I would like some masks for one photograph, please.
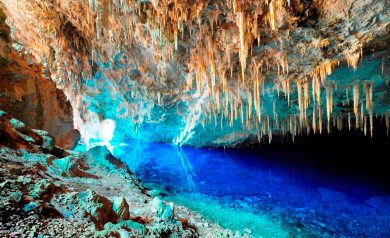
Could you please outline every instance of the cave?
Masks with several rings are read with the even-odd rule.
[[[216,237],[268,238],[319,237],[390,237],[390,138],[390,1],[384,0],[102,0],[0,0],[0,237]]]

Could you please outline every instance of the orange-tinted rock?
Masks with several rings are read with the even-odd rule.
[[[70,207],[75,216],[83,217],[87,216],[91,218],[92,222],[95,224],[97,229],[102,230],[105,223],[110,222],[116,223],[118,219],[117,215],[115,213],[112,209],[112,204],[110,200],[92,190],[88,189],[88,190],[81,192],[73,194],[68,194],[62,201],[63,205],[67,208],[67,204],[71,203],[75,206],[70,206]]]
[[[147,136],[149,127],[143,130],[142,125],[153,121],[157,125],[162,124],[161,128],[172,127],[159,115],[150,119],[153,106],[141,109],[140,102],[151,101],[150,105],[158,104],[162,101],[169,105],[182,102],[192,108],[192,100],[198,93],[206,97],[199,110],[205,113],[204,118],[212,118],[216,115],[223,114],[219,119],[229,121],[229,128],[236,122],[247,129],[234,133],[225,133],[217,138],[212,138],[210,143],[221,146],[243,141],[250,136],[261,137],[257,125],[264,124],[272,125],[294,117],[294,113],[286,112],[293,117],[275,117],[275,113],[263,111],[260,106],[273,102],[262,100],[259,94],[264,82],[271,83],[271,94],[279,97],[280,91],[285,94],[290,105],[290,82],[293,91],[302,88],[294,86],[304,81],[307,86],[320,79],[322,85],[314,90],[318,96],[325,87],[326,76],[341,63],[346,62],[355,68],[365,47],[372,48],[373,43],[388,41],[389,13],[386,8],[388,0],[335,0],[289,1],[281,0],[265,1],[261,0],[245,1],[185,1],[143,1],[141,5],[136,1],[38,0],[20,0],[8,1],[0,0],[15,30],[14,37],[31,53],[33,61],[37,63],[44,61],[52,79],[64,92],[75,110],[75,124],[85,138],[92,138],[90,124],[107,117],[131,118],[133,122],[125,123],[122,129],[136,128],[137,136],[143,133]],[[120,101],[113,97],[110,103],[96,101],[96,95],[105,90],[124,98],[120,106],[110,113],[107,105]],[[98,71],[113,87],[99,89],[86,84]],[[166,131],[156,129],[153,136],[156,140],[182,142]],[[193,121],[191,112],[178,107],[178,117],[186,124]],[[255,113],[245,116],[242,104],[258,105]],[[298,103],[301,112],[306,111],[310,93],[304,93],[305,103]],[[106,68],[101,66],[113,61],[120,61],[126,64],[122,68],[118,62]],[[211,126],[215,123],[209,119],[201,122]],[[204,142],[207,135],[199,134],[198,138]],[[237,120],[238,114],[249,120]],[[265,122],[271,117],[279,118],[275,121]],[[122,95],[132,94],[131,101]],[[114,60],[120,52],[122,59]],[[128,85],[129,80],[138,87]],[[204,134],[210,134],[205,126]],[[225,140],[226,135],[232,137]],[[45,129],[54,134],[51,129]]]
[[[0,145],[3,145],[13,149],[25,149],[33,151],[37,151],[38,149],[36,145],[43,142],[43,139],[32,131],[27,135],[18,131],[18,127],[12,124],[20,124],[23,128],[24,124],[18,121],[11,118],[10,115],[0,110]],[[22,129],[26,130],[26,128]]]
[[[125,198],[121,197],[117,197],[112,199],[111,198],[113,209],[113,211],[117,214],[118,218],[122,220],[126,220],[130,218],[129,207],[129,206]]]
[[[181,217],[178,219],[180,220],[182,224],[184,229],[188,229],[189,225],[187,220],[185,218]]]
[[[71,105],[62,91],[57,89],[56,85],[50,78],[43,75],[42,69],[42,65],[29,62],[29,56],[23,56],[11,47],[11,43],[7,34],[9,30],[5,23],[3,18],[0,22],[0,105],[0,109],[7,112],[30,127],[47,131],[56,139],[57,145],[67,149],[71,149],[75,147],[80,137],[79,133],[74,130],[73,121],[73,113]]]

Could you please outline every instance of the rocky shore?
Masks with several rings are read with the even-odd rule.
[[[0,111],[0,228],[0,237],[237,237],[248,236],[224,229],[217,225],[205,220],[198,214],[182,206],[164,201],[160,197],[158,191],[149,191],[120,160],[116,158],[104,147],[95,147],[85,153],[70,151],[55,146],[55,140],[47,132],[31,129],[5,112]]]

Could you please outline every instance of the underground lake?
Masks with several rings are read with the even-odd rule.
[[[132,142],[114,147],[113,154],[125,162],[146,185],[163,198],[188,207],[198,212],[207,219],[229,229],[250,233],[257,237],[386,237],[390,231],[390,177],[386,168],[388,158],[380,154],[387,151],[389,145],[375,146],[362,145],[365,149],[356,149],[356,140],[351,137],[351,143],[329,143],[329,139],[325,139],[324,147],[313,146],[314,148],[291,146],[264,148],[216,149],[180,147],[173,144]]]

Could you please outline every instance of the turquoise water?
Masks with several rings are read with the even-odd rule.
[[[232,150],[213,149],[181,148],[168,144],[160,144],[135,142],[125,146],[116,146],[113,154],[126,162],[129,166],[144,182],[149,188],[161,190],[165,200],[171,200],[188,207],[200,213],[206,218],[226,228],[242,231],[250,229],[254,237],[390,237],[390,196],[384,187],[376,187],[364,180],[355,179],[339,176],[330,172],[324,173],[309,166],[304,166],[300,163],[290,162],[292,157],[301,155],[264,153],[258,149]]]

